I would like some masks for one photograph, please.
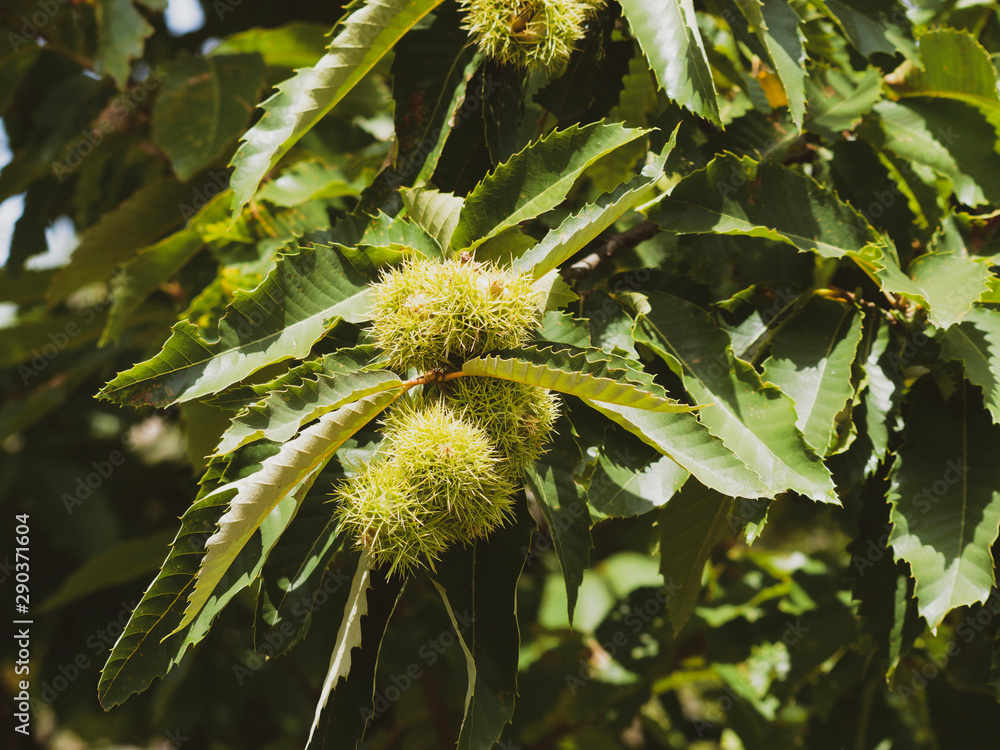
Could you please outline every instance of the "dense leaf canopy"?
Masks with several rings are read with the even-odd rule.
[[[1000,75],[1000,5],[991,1],[795,0],[353,0],[344,3],[132,0],[5,0],[0,13],[0,116],[9,152],[0,169],[0,219],[13,225],[0,281],[0,499],[31,531],[31,733],[39,746],[270,748],[906,748],[993,747],[1000,714],[1000,600],[994,556],[1000,544]],[[382,426],[401,404],[446,403],[459,378],[489,379],[501,409],[504,387],[556,393],[561,407],[546,452],[505,470],[502,520],[394,573],[371,557],[373,527],[354,535],[340,526],[353,481],[386,457]],[[526,324],[508,340],[458,321],[472,345],[449,349],[425,372],[387,356],[372,287],[415,261],[458,268],[485,317],[518,280]],[[413,293],[398,304],[418,347],[429,295]],[[180,30],[179,7],[198,4],[203,18]],[[13,552],[0,572],[13,580]]]

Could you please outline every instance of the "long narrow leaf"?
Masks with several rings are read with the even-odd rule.
[[[233,216],[238,216],[253,196],[263,178],[285,153],[332,109],[389,51],[406,33],[443,0],[369,0],[343,20],[325,55],[312,67],[298,70],[294,76],[278,85],[276,93],[263,103],[264,114],[243,138],[243,142],[232,161]]]
[[[288,358],[301,358],[307,355],[313,344],[331,328],[336,319],[360,321],[365,319],[364,310],[368,292],[367,282],[337,250],[322,247],[305,249],[281,258],[276,267],[258,287],[250,292],[237,292],[219,327],[221,337],[216,341],[206,341],[195,326],[186,320],[176,324],[170,337],[156,356],[121,373],[101,390],[101,397],[125,405],[147,405],[166,406],[220,391],[263,367]]]
[[[305,429],[298,437],[282,446],[279,453],[265,461],[260,471],[218,489],[216,494],[235,489],[238,493],[231,499],[229,509],[219,522],[219,530],[207,541],[205,556],[179,629],[190,623],[208,601],[214,588],[250,537],[279,502],[325,465],[341,445],[385,408],[396,397],[394,392],[382,392],[325,415],[315,424]]]
[[[576,180],[586,168],[603,156],[647,133],[644,129],[628,129],[619,124],[608,125],[596,123],[582,127],[573,126],[565,130],[553,132],[526,147],[484,179],[467,198],[451,240],[454,249],[472,249],[485,240],[522,221],[536,217],[562,202]]]
[[[650,376],[636,368],[624,358],[596,349],[583,349],[563,344],[543,342],[516,350],[503,351],[468,360],[463,364],[462,371],[467,375],[482,375],[495,377],[550,389],[591,400],[659,412],[689,412],[699,408],[678,403],[667,396],[665,392]]]

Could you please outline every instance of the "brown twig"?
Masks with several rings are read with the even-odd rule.
[[[600,263],[651,238],[659,231],[659,227],[651,222],[645,221],[628,230],[607,239],[593,252],[562,271],[562,276],[567,280],[578,280],[584,278],[594,271]]]

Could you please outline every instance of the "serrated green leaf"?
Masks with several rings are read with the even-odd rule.
[[[402,386],[402,381],[393,373],[386,370],[362,371],[349,371],[351,365],[355,368],[359,365],[349,356],[327,355],[323,361],[323,369],[299,379],[284,382],[281,387],[268,393],[265,398],[251,405],[236,416],[222,437],[215,451],[215,455],[223,455],[251,441],[263,438],[282,443],[292,438],[301,426],[347,404],[368,396]]]
[[[705,168],[686,177],[648,213],[648,218],[666,231],[677,233],[719,233],[763,237],[787,243],[804,252],[815,252],[826,258],[850,257],[886,290],[896,292],[921,303],[919,288],[900,270],[894,247],[876,232],[856,209],[839,200],[836,195],[810,178],[775,164],[724,154],[715,159]]]
[[[351,673],[352,651],[362,646],[362,618],[368,614],[368,597],[372,568],[370,559],[363,551],[355,575],[352,581],[344,616],[338,632],[327,673],[324,680],[307,743],[308,747],[320,722],[320,718],[335,687],[342,678],[346,680]]]
[[[775,492],[719,439],[691,414],[664,414],[584,400],[593,408],[675,461],[705,485],[729,496],[751,498],[775,496]]]
[[[153,139],[170,156],[176,175],[186,181],[200,170],[223,156],[226,148],[245,129],[264,79],[264,64],[260,56],[255,53],[205,57],[184,57],[169,61],[164,66],[165,80],[153,106]]]
[[[193,189],[171,178],[165,178],[143,186],[115,209],[107,213],[84,233],[68,264],[56,274],[46,294],[47,301],[51,304],[58,303],[84,284],[107,280],[116,266],[130,259],[137,250],[153,243],[185,223],[185,218],[179,208],[182,203],[191,199]]]
[[[859,392],[863,392],[865,408],[865,430],[872,445],[872,452],[867,461],[866,471],[871,475],[888,453],[889,439],[889,417],[897,405],[900,397],[900,392],[895,381],[886,373],[881,363],[889,344],[890,337],[888,323],[873,314],[866,323],[864,342],[862,349],[866,350],[863,379],[859,386]]]
[[[313,67],[298,70],[294,76],[278,85],[277,92],[262,104],[263,116],[243,137],[243,142],[232,161],[233,216],[238,216],[253,196],[260,182],[290,148],[341,100],[412,27],[444,0],[369,0],[363,5],[357,6],[339,23],[327,52]]]
[[[362,556],[347,604],[313,721],[306,750],[326,750],[330,748],[353,750],[363,737],[370,717],[378,715],[373,704],[376,668],[383,639],[389,622],[402,593],[404,580],[397,578],[387,579],[379,570],[371,570],[369,576],[367,558]],[[364,575],[368,581],[360,580]]]
[[[974,308],[961,323],[953,325],[939,337],[943,356],[947,359],[959,360],[963,363],[965,379],[982,389],[986,406],[996,424],[1000,424],[1000,311],[987,308]]]
[[[145,690],[155,678],[163,676],[180,661],[188,647],[200,641],[208,631],[213,617],[246,582],[225,580],[219,587],[216,603],[183,632],[171,635],[182,616],[187,594],[194,581],[207,541],[227,507],[229,496],[216,494],[214,490],[239,477],[259,470],[262,461],[277,452],[276,444],[257,443],[213,462],[202,479],[198,498],[182,516],[180,528],[159,573],[146,591],[112,650],[102,671],[98,689],[101,705],[106,708],[122,703],[131,695]],[[246,571],[252,573],[260,557],[258,550],[248,550],[243,556]],[[259,537],[258,548],[262,547],[263,537]]]
[[[901,97],[914,96],[953,98],[971,104],[985,112],[1000,114],[1000,97],[997,90],[997,70],[985,48],[968,31],[944,28],[930,30],[920,35],[917,42],[921,63],[920,67],[908,62],[892,76],[892,85]]]
[[[98,73],[108,73],[114,80],[119,89],[124,89],[129,79],[131,67],[130,61],[141,57],[144,50],[144,42],[154,31],[134,6],[132,0],[97,0],[95,8],[97,13],[100,44],[100,56],[95,67]]]
[[[363,185],[358,181],[350,181],[338,166],[325,164],[316,161],[305,160],[298,162],[259,190],[256,197],[259,201],[266,201],[276,206],[288,207],[301,205],[314,200],[324,200],[337,197],[358,195]]]
[[[693,3],[689,0],[667,0],[663,2],[648,0],[621,0],[622,10],[660,85],[670,98],[682,106],[720,126],[722,125],[715,86],[700,33]]]
[[[452,247],[457,250],[474,248],[485,240],[522,221],[533,218],[556,206],[563,200],[578,177],[599,158],[646,134],[646,130],[625,128],[617,124],[594,123],[583,127],[573,126],[565,130],[553,132],[530,144],[484,178],[467,197],[451,240]]]
[[[344,479],[343,458],[339,461],[335,458],[317,478],[313,488],[304,499],[293,520],[271,551],[261,571],[254,630],[254,648],[259,652],[266,648],[271,659],[286,652],[308,632],[314,611],[331,597],[346,596],[350,578],[341,564],[332,565],[332,557],[350,541],[339,529],[339,519],[330,501],[329,488]],[[348,449],[348,443],[339,452],[338,457]]]
[[[452,194],[426,188],[401,189],[402,200],[407,209],[407,215],[417,224],[425,229],[446,252],[450,248],[452,235],[458,223],[464,200]]]
[[[972,309],[973,305],[988,288],[988,281],[992,276],[989,259],[970,256],[967,251],[964,240],[953,218],[947,217],[933,238],[927,253],[916,258],[907,269],[928,303],[928,317],[933,324],[941,328],[946,328],[960,322]]]
[[[513,258],[519,258],[539,242],[535,238],[525,233],[520,225],[504,229],[498,234],[486,240],[475,249],[475,258],[479,261],[492,261],[501,266],[509,266]]]
[[[646,460],[637,465],[624,465],[617,461],[617,454],[608,455],[602,452],[598,459],[595,470],[590,479],[589,494],[589,504],[602,515],[613,517],[630,517],[649,512],[664,505],[677,493],[690,476],[689,472],[668,456],[655,454],[653,459]]]
[[[532,285],[537,309],[543,314],[549,311],[558,310],[579,299],[578,295],[574,292],[556,270],[552,270],[547,274],[535,280]]]
[[[610,227],[628,211],[648,202],[654,196],[656,183],[662,173],[662,166],[673,147],[677,133],[675,129],[660,156],[659,169],[655,169],[650,176],[639,177],[618,187],[564,220],[558,227],[551,230],[541,241],[513,260],[512,268],[517,271],[530,271],[538,278],[556,268]]]
[[[581,348],[591,348],[590,333],[587,321],[574,318],[568,313],[561,311],[549,311],[544,314],[540,323],[536,330],[538,340],[562,343]]]
[[[792,400],[775,387],[763,382],[751,365],[735,357],[726,334],[716,327],[707,312],[679,298],[661,293],[650,293],[648,297],[651,310],[636,317],[635,337],[654,350],[683,379],[685,387],[697,402],[713,405],[701,409],[700,421],[750,468],[763,478],[773,492],[791,489],[821,502],[839,503],[829,471],[807,445],[796,425],[797,417]]]
[[[910,96],[898,102],[881,101],[872,109],[879,117],[885,132],[885,147],[903,159],[927,166],[950,179],[959,201],[970,206],[1000,203],[1000,155],[996,146],[998,118],[991,120],[973,105],[957,99],[921,96]]]
[[[896,560],[908,560],[916,582],[915,595],[920,613],[934,629],[949,611],[960,606],[986,601],[995,582],[994,561],[990,551],[1000,528],[1000,472],[996,459],[1000,446],[1000,428],[991,423],[975,391],[963,385],[950,404],[945,402],[926,377],[910,392],[905,444],[899,450],[891,475],[890,501],[892,530],[889,539]]]
[[[838,69],[817,67],[805,83],[808,105],[808,110],[805,124],[808,129],[832,139],[843,131],[852,130],[882,97],[881,84],[882,80],[877,69],[869,66],[860,78],[848,75]]]
[[[689,412],[699,408],[677,403],[645,373],[625,358],[596,349],[583,349],[563,344],[542,342],[515,350],[498,352],[467,360],[461,370],[467,375],[491,376],[545,388],[591,400],[660,412]]]
[[[868,244],[880,242],[878,235],[855,210],[839,201],[813,180],[774,164],[724,154],[712,160],[708,166],[685,177],[667,196],[648,212],[648,218],[665,230],[679,234],[705,232],[759,236],[787,243],[803,251],[814,251],[825,257],[842,257],[850,252],[861,253]]]
[[[381,412],[399,394],[383,392],[349,404],[322,416],[319,421],[303,430],[297,437],[283,445],[278,453],[264,461],[260,471],[219,488],[214,493],[228,493],[235,489],[227,511],[219,521],[218,530],[206,543],[205,554],[183,617],[175,632],[189,624],[207,603],[216,586],[255,531],[283,499],[298,492],[326,463],[344,442]]]
[[[852,368],[862,336],[863,317],[854,306],[819,297],[812,297],[793,319],[781,327],[772,340],[771,355],[763,364],[763,380],[774,384],[792,398],[797,416],[796,425],[802,432],[807,443],[822,456],[828,456],[837,445],[838,417],[853,396]]]
[[[359,246],[365,245],[374,246],[389,246],[396,245],[408,247],[428,257],[442,257],[442,247],[435,237],[428,233],[426,229],[416,221],[403,218],[397,218],[391,219],[380,213],[376,219],[365,231],[358,243]]]
[[[796,126],[801,130],[805,108],[806,98],[804,89],[806,77],[804,65],[806,54],[803,43],[805,38],[799,27],[800,19],[795,10],[784,0],[762,0],[762,10],[764,25],[756,28],[755,32],[768,53],[784,89],[792,119]]]
[[[880,2],[875,4],[851,2],[842,2],[838,0],[823,0],[830,15],[844,31],[845,35],[861,54],[869,58],[878,52],[893,57],[899,51],[912,60],[920,60],[912,36],[910,24],[902,5],[894,2]]]
[[[283,257],[262,284],[250,293],[238,291],[220,324],[220,338],[212,343],[204,340],[195,326],[185,320],[177,324],[159,355],[120,374],[102,389],[100,397],[126,405],[149,404],[163,406],[218,392],[263,367],[288,358],[301,358],[307,355],[314,342],[323,336],[338,318],[351,321],[363,321],[368,291],[367,282],[338,251],[328,248],[306,248]]]
[[[732,500],[692,479],[687,482],[681,491],[672,498],[660,512],[658,520],[661,531],[660,542],[660,571],[663,576],[669,616],[675,637],[679,633],[693,612],[701,591],[704,568],[714,546],[728,533],[732,532],[730,524]]]
[[[443,600],[465,653],[468,677],[464,717],[457,746],[458,750],[476,750],[493,747],[514,711],[519,644],[516,599],[517,583],[523,568],[534,523],[522,508],[513,523],[493,532],[488,541],[481,540],[469,545],[453,547],[437,565],[432,580]]]
[[[584,572],[589,566],[589,554],[593,544],[590,532],[591,520],[584,490],[574,479],[574,472],[583,459],[583,454],[575,439],[575,432],[568,418],[564,414],[557,422],[554,429],[557,436],[547,450],[536,462],[534,467],[528,467],[525,473],[525,481],[542,511],[549,531],[566,585],[569,621],[572,625],[574,611]]]

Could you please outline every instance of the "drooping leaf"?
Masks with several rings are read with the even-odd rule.
[[[434,21],[429,27],[415,30],[404,38],[396,48],[392,69],[394,100],[398,103],[394,117],[398,150],[394,166],[377,178],[390,181],[393,188],[403,185],[411,185],[422,176],[426,179],[433,173],[465,91],[465,84],[478,64],[475,46],[468,44],[468,33],[460,27],[461,16],[457,5],[445,4],[436,11]]]
[[[361,624],[362,618],[368,614],[368,594],[372,569],[371,561],[366,554],[362,552],[349,594],[344,616],[338,632],[330,663],[324,681],[307,743],[310,744],[319,722],[321,714],[337,684],[342,678],[346,680],[351,671],[351,661],[352,651],[362,646]]]
[[[343,564],[333,563],[331,559],[340,549],[351,542],[339,530],[339,521],[329,497],[329,487],[345,478],[343,465],[335,457],[318,477],[313,489],[304,499],[294,518],[270,553],[261,571],[254,630],[254,649],[259,652],[263,650],[272,658],[286,652],[309,631],[314,611],[331,599],[346,594],[351,579]],[[350,445],[345,444],[341,453]]]
[[[252,197],[264,176],[293,145],[340,101],[349,90],[422,18],[440,4],[443,0],[370,0],[363,5],[355,6],[339,24],[326,54],[312,67],[299,69],[294,76],[278,85],[277,92],[262,104],[264,115],[242,138],[243,142],[232,161],[233,214],[237,217]]]
[[[180,204],[191,199],[192,188],[170,178],[164,178],[142,187],[116,209],[106,214],[83,234],[80,244],[74,251],[71,261],[56,274],[45,296],[50,305],[61,301],[81,286],[91,282],[107,280],[117,265],[130,259],[137,250],[153,243],[185,223],[185,218],[179,209]]]
[[[883,366],[883,360],[890,341],[888,324],[877,316],[870,316],[865,325],[865,332],[862,345],[862,354],[865,358],[863,379],[859,384],[859,393],[863,393],[865,409],[865,431],[872,445],[872,451],[866,462],[866,469],[869,474],[874,473],[886,456],[889,446],[889,417],[898,404],[901,394],[896,382],[889,376]]]
[[[746,498],[773,497],[776,493],[730,449],[691,414],[663,414],[609,404],[585,401],[593,408],[675,461],[705,485],[725,495]]]
[[[328,248],[308,248],[282,257],[263,283],[250,293],[238,291],[220,324],[220,338],[213,342],[204,340],[195,326],[185,320],[177,324],[159,355],[120,374],[102,389],[101,397],[123,404],[151,404],[163,406],[218,392],[263,367],[283,359],[304,357],[316,341],[326,333],[339,318],[351,321],[363,320],[368,289],[367,282],[337,250]]]
[[[525,474],[526,483],[543,513],[565,581],[567,596],[569,622],[572,624],[579,588],[589,564],[589,554],[593,544],[590,532],[591,520],[584,490],[574,479],[574,472],[583,459],[582,451],[574,438],[574,429],[564,414],[557,422],[554,429],[559,437]]]
[[[852,368],[862,336],[863,317],[854,306],[814,296],[791,321],[782,326],[772,340],[771,356],[763,363],[763,380],[774,384],[795,401],[796,426],[801,430],[806,441],[821,456],[829,455],[837,445],[838,417],[853,396]]]
[[[586,321],[574,318],[567,313],[559,311],[549,311],[544,314],[536,331],[538,340],[556,342],[566,344],[581,348],[591,348],[590,331]]]
[[[594,471],[589,480],[588,503],[601,514],[612,517],[629,517],[649,512],[664,505],[672,498],[690,476],[689,472],[672,459],[655,451],[650,457],[643,452],[640,456],[633,456],[631,451],[622,451],[616,440],[615,447],[609,446],[599,455]]]
[[[692,479],[686,482],[682,490],[669,501],[660,512],[658,520],[661,531],[660,542],[660,570],[664,580],[669,615],[675,636],[679,633],[693,612],[701,591],[704,567],[716,543],[732,530],[730,524],[732,500]]]
[[[792,120],[801,130],[806,103],[805,86],[806,74],[804,66],[806,55],[803,43],[805,38],[799,27],[800,18],[790,5],[782,0],[761,0],[762,24],[753,29],[769,55],[786,96]],[[750,4],[746,1],[741,8]]]
[[[991,422],[977,393],[966,385],[959,386],[957,394],[947,403],[926,377],[911,391],[905,437],[892,470],[890,495],[892,530],[889,539],[896,560],[908,560],[916,583],[915,593],[920,613],[934,629],[952,608],[985,601],[995,583],[994,562],[990,549],[1000,527],[1000,477],[996,458],[1000,445],[1000,428]]]
[[[985,259],[970,256],[967,252],[964,240],[953,218],[948,216],[942,223],[940,230],[933,238],[927,253],[915,259],[910,265],[908,270],[928,303],[928,317],[933,324],[941,328],[946,328],[961,321],[972,309],[974,304],[987,289],[991,274],[989,264]]]
[[[380,570],[371,570],[368,558],[362,555],[345,608],[345,613],[335,643],[310,732],[306,750],[324,750],[328,748],[356,748],[364,733],[369,717],[374,716],[373,705],[376,665],[386,629],[403,590],[404,580],[397,578],[386,578]]]
[[[944,358],[962,361],[964,368],[964,375],[967,380],[982,389],[986,406],[996,424],[1000,424],[1000,311],[988,308],[975,308],[967,314],[962,322],[952,326],[939,338]]]
[[[260,471],[218,488],[216,494],[236,490],[229,503],[229,509],[219,521],[219,530],[206,542],[205,555],[178,630],[190,623],[208,601],[217,583],[221,579],[251,536],[281,500],[300,491],[300,485],[309,483],[344,442],[381,412],[398,394],[383,392],[349,404],[326,414],[292,440],[284,444],[278,453],[264,461]]]
[[[542,342],[515,350],[497,352],[468,360],[461,366],[464,374],[496,377],[550,389],[591,400],[660,412],[689,412],[697,408],[678,403],[672,399],[648,375],[637,368],[625,358],[595,349],[581,349],[563,344]]]
[[[147,589],[111,652],[102,671],[98,689],[101,706],[108,708],[122,703],[131,695],[145,690],[157,677],[161,677],[180,661],[188,647],[200,641],[208,631],[213,617],[248,581],[222,582],[215,606],[182,632],[173,634],[182,617],[187,595],[195,579],[208,540],[227,507],[229,494],[216,494],[214,490],[239,477],[259,470],[262,461],[274,454],[278,448],[275,444],[257,443],[213,462],[202,479],[199,497],[182,516],[180,528],[159,573]],[[243,556],[248,574],[253,572],[263,539],[258,537],[257,550],[247,549]]]
[[[270,392],[264,399],[251,405],[235,417],[216,448],[216,454],[221,455],[251,441],[263,438],[279,442],[291,439],[301,426],[329,412],[365,397],[401,386],[403,382],[393,373],[385,370],[363,371],[351,371],[359,365],[347,350],[347,355],[332,354],[323,358],[323,370],[294,381],[283,383],[279,389]]]
[[[637,317],[635,337],[650,347],[683,379],[685,387],[697,402],[708,404],[698,415],[703,424],[766,482],[773,492],[791,489],[821,502],[839,503],[830,473],[805,442],[796,424],[797,417],[792,400],[777,388],[764,382],[749,364],[735,357],[726,334],[716,327],[706,311],[674,296],[655,292],[649,295],[650,311]]]
[[[358,246],[405,246],[426,256],[438,258],[442,256],[442,247],[435,237],[416,221],[405,218],[395,218],[390,221],[382,222],[383,214],[379,214],[375,221],[367,228],[359,241]]]
[[[532,285],[536,307],[543,314],[549,311],[558,310],[579,299],[578,295],[574,292],[555,269],[540,278],[536,279]]]
[[[622,10],[660,85],[670,98],[697,114],[721,126],[721,122],[715,86],[696,18],[693,3],[689,0],[667,0],[663,2],[648,0],[621,0]]]
[[[182,180],[186,180],[224,155],[226,147],[242,133],[253,110],[259,90],[263,84],[264,64],[259,54],[252,53],[203,57],[179,58],[164,65],[165,78],[153,109],[153,133],[155,142],[170,156],[175,173]]]
[[[486,177],[467,197],[451,239],[454,249],[472,249],[485,240],[522,221],[533,218],[554,207],[563,200],[578,177],[599,158],[644,135],[648,131],[596,123],[584,127],[574,126],[562,131],[554,131],[529,145]]]
[[[466,656],[468,680],[464,717],[457,746],[461,750],[476,750],[494,745],[514,711],[519,643],[519,634],[515,603],[517,583],[523,568],[533,522],[526,512],[521,510],[514,522],[492,533],[489,539],[453,548],[442,558],[432,579],[445,604]]]
[[[114,80],[119,89],[125,88],[129,78],[132,60],[140,58],[143,54],[145,41],[154,31],[134,6],[133,0],[97,0],[96,7],[100,38],[100,56],[97,61],[97,72],[109,74]]]

